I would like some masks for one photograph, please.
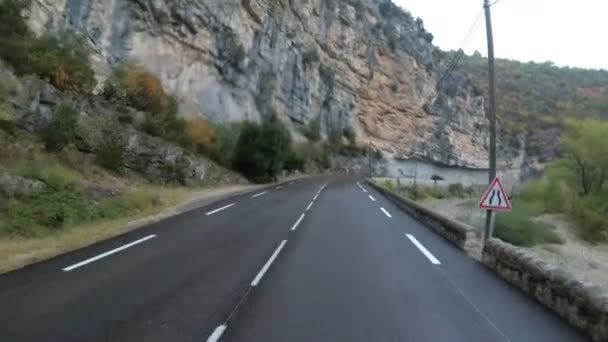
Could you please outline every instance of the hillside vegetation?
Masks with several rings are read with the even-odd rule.
[[[496,63],[497,85],[497,112],[501,125],[505,131],[503,137],[514,138],[523,132],[528,138],[528,152],[551,159],[556,156],[552,151],[555,146],[555,135],[563,133],[564,119],[569,118],[588,118],[602,120],[608,119],[608,71],[565,67],[558,67],[550,62],[542,63],[524,62],[502,59],[498,59]],[[479,89],[480,93],[487,94],[487,59],[478,54],[471,56],[464,55],[458,68],[471,76]]]

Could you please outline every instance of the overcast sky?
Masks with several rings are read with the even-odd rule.
[[[608,0],[501,0],[492,8],[495,36],[495,49],[497,57],[529,61],[543,62],[549,60],[560,66],[566,65],[588,68],[599,68],[608,69]],[[443,49],[458,49],[478,15],[482,10],[483,0],[392,0],[398,5],[411,12],[413,16],[423,18],[426,27],[435,37],[434,44]],[[475,37],[464,50],[469,54],[477,50],[485,56],[487,52],[485,22],[482,17]]]

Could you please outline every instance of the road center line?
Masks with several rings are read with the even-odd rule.
[[[391,214],[386,210],[382,207],[380,208],[384,213],[384,214],[390,218],[392,218]]]
[[[304,219],[305,215],[303,212],[299,218],[296,223],[295,223],[291,229],[291,231],[295,231],[303,219]]]
[[[312,206],[314,202],[315,201],[311,201],[308,206],[307,205],[306,211],[309,211]]]
[[[256,287],[259,283],[272,264],[287,242],[287,240],[283,240],[279,246],[272,255],[251,283],[251,286]]]
[[[369,195],[368,195],[371,200],[375,202],[376,200],[373,196]]]
[[[252,196],[252,198],[254,198],[267,194],[267,192],[265,191],[260,193],[259,193]]]
[[[361,188],[364,193],[367,193],[367,190],[363,188]]]
[[[206,213],[207,216],[209,216],[226,209],[231,207],[235,205],[235,203],[231,203],[231,204],[225,206],[214,210]]]
[[[93,262],[124,250],[151,239],[156,237],[156,235],[151,235],[122,246],[94,257],[90,258],[78,263],[62,269],[63,271],[68,272]]]
[[[211,336],[210,335],[206,342],[217,342],[221,337],[225,331],[227,327],[224,323],[223,325],[218,326],[213,332]]]
[[[410,234],[406,234],[406,235],[409,239],[433,264],[437,265],[441,264],[439,260],[434,257],[414,236]]]

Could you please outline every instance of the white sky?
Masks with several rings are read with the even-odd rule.
[[[571,66],[608,69],[608,0],[502,0],[492,8],[495,43],[495,51],[497,57],[528,61],[544,62],[549,60],[560,66]],[[434,44],[445,50],[459,48],[478,14],[483,10],[483,0],[392,0],[398,5],[412,13],[413,17],[422,17],[427,30],[435,36]],[[472,41],[464,50],[469,54],[477,50],[485,56],[487,52],[485,21],[482,16],[478,30]]]

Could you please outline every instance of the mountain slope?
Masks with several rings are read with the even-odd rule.
[[[416,157],[441,164],[477,168],[487,167],[487,122],[483,108],[483,99],[474,93],[472,81],[457,72],[438,96],[435,105],[424,111],[423,105],[432,94],[446,66],[443,54],[432,45],[433,36],[425,30],[422,21],[401,10],[388,0],[206,0],[202,1],[186,0],[48,0],[34,2],[30,22],[36,31],[71,29],[87,35],[96,52],[97,77],[103,80],[115,65],[126,60],[133,60],[144,65],[161,79],[164,87],[179,97],[184,116],[203,115],[217,121],[261,120],[275,112],[301,140],[305,138],[300,134],[310,120],[319,118],[325,136],[334,129],[352,128],[361,144],[371,143],[387,155],[399,158]]]
[[[503,130],[500,135],[509,144],[517,146],[519,137],[524,139],[528,157],[534,157],[543,162],[555,159],[559,153],[557,139],[561,137],[563,120],[568,117],[577,118],[585,118],[608,119],[608,71],[563,67],[558,67],[549,62],[543,63],[525,63],[499,58],[496,62],[497,76],[497,113]],[[459,65],[460,70],[472,76],[476,83],[487,95],[487,59],[478,55],[464,56]]]

